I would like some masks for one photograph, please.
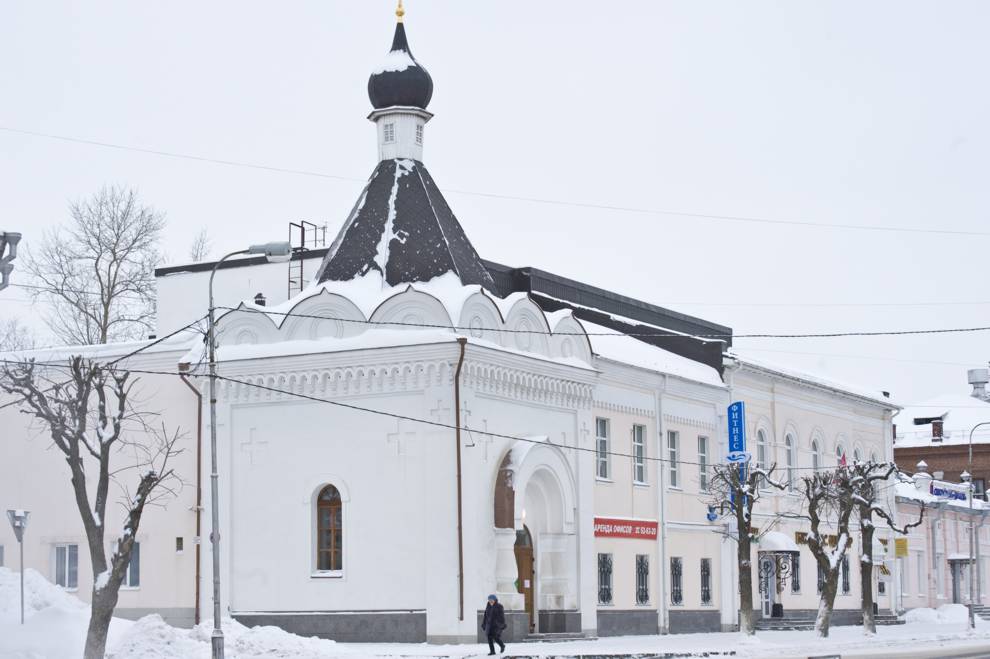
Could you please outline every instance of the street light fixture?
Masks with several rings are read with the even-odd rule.
[[[215,311],[213,285],[216,272],[225,260],[234,256],[246,254],[263,254],[269,262],[285,262],[291,260],[292,250],[290,242],[273,242],[250,246],[246,249],[229,253],[216,262],[211,272],[209,283],[208,335],[210,413],[211,477],[211,499],[212,527],[210,537],[212,546],[213,598],[214,627],[211,637],[212,659],[224,659],[224,645],[221,621],[220,587],[219,520],[217,448],[216,389],[217,370],[216,366]]]
[[[20,602],[21,624],[24,625],[24,562],[23,539],[24,532],[27,526],[30,512],[25,510],[7,510],[7,515],[13,530],[20,549]]]

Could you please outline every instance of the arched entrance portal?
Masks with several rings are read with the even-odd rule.
[[[579,631],[577,576],[577,545],[575,533],[575,489],[570,465],[558,447],[546,443],[517,442],[502,461],[495,487],[496,590],[506,609],[526,613],[530,631],[547,632]]]

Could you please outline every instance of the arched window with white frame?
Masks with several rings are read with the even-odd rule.
[[[837,442],[835,448],[835,454],[837,465],[841,465],[843,461],[846,454],[846,450],[844,445],[841,440]]]
[[[768,454],[767,437],[766,432],[762,429],[757,429],[757,468],[766,471],[768,468]],[[760,484],[764,484],[762,480]]]
[[[855,447],[853,453],[853,464],[856,464],[862,462],[862,455],[861,451],[859,447]]]
[[[337,572],[343,570],[343,535],[342,531],[343,511],[342,501],[340,493],[334,485],[326,485],[319,493],[316,503],[316,567],[318,572]]]
[[[812,467],[815,472],[819,471],[822,465],[821,452],[821,443],[818,438],[813,438],[811,442],[812,462]]]
[[[786,485],[788,491],[794,491],[795,473],[797,465],[795,440],[793,434],[787,433],[784,440],[785,448],[786,470]]]

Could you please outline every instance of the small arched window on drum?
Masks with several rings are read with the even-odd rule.
[[[317,570],[322,571],[342,571],[343,546],[342,541],[342,503],[339,491],[332,485],[328,485],[321,490],[317,500]]]

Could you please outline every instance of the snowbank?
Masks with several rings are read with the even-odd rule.
[[[964,625],[968,623],[968,606],[961,604],[945,604],[936,609],[928,608],[918,608],[910,610],[905,613],[904,618],[907,623],[939,624]],[[983,619],[977,616],[976,621],[977,627],[987,623]]]
[[[57,608],[69,611],[88,609],[84,603],[58,586],[51,583],[35,570],[29,568],[25,572],[25,617],[29,618],[41,611],[51,608]],[[0,623],[20,623],[20,573],[11,569],[0,567]]]
[[[144,617],[135,623],[107,655],[107,659],[209,659],[211,646],[212,622],[205,622],[192,629],[179,629],[169,626],[158,614]],[[315,659],[343,653],[333,641],[297,636],[274,627],[248,627],[229,619],[223,622],[225,641],[225,656],[231,659]]]
[[[20,589],[19,572],[0,567],[0,659],[42,659],[79,657],[82,653],[90,616],[90,608],[70,593],[51,583],[35,570],[29,569],[25,570],[25,625],[20,625]],[[115,618],[111,624],[107,645],[117,642],[133,623]]]

